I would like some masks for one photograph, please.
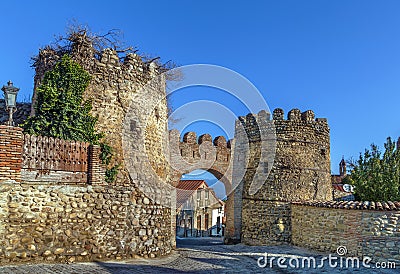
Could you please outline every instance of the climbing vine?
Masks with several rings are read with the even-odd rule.
[[[82,141],[100,145],[102,150],[100,157],[103,163],[107,166],[106,175],[106,182],[113,182],[118,171],[119,165],[108,168],[112,158],[112,148],[99,140],[105,135],[95,130],[97,119],[90,114],[92,107],[91,102],[82,100],[84,93],[90,82],[90,74],[86,71],[78,64],[72,60],[68,54],[65,54],[52,70],[46,72],[41,85],[37,88],[36,93],[35,115],[28,118],[22,126],[25,132],[32,135],[39,135],[53,137],[68,140]]]
[[[95,126],[97,119],[90,114],[92,107],[90,101],[83,101],[83,94],[90,81],[90,74],[84,70],[81,66],[72,60],[68,55],[64,55],[59,63],[57,63],[53,69],[45,73],[42,83],[36,90],[35,116],[29,117],[23,125],[24,131],[30,134],[55,137],[67,140],[73,140],[93,143],[97,143],[104,134],[95,132]]]
[[[118,170],[120,166],[119,164],[115,165],[110,168],[108,168],[112,159],[113,152],[112,147],[107,144],[103,142],[101,144],[100,142],[101,151],[100,158],[103,164],[107,166],[106,173],[105,171],[106,181],[109,183],[115,181],[116,177],[118,173]]]

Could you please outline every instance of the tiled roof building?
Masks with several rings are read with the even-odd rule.
[[[224,203],[218,198],[213,190],[207,184],[205,180],[181,180],[176,187],[177,197],[177,235],[185,237],[192,236],[222,236],[222,226],[224,214]]]

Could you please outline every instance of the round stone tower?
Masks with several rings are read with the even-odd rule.
[[[84,100],[89,100],[93,107],[91,113],[97,120],[96,129],[106,135],[102,141],[113,147],[113,156],[110,166],[119,166],[115,182],[100,182],[96,187],[103,187],[106,193],[117,193],[118,197],[123,197],[130,201],[123,203],[126,208],[127,216],[124,221],[128,224],[123,236],[133,242],[131,251],[127,249],[123,252],[146,256],[165,255],[169,253],[175,244],[174,224],[175,212],[172,204],[166,205],[160,202],[155,189],[146,189],[147,186],[169,183],[169,167],[168,163],[169,153],[165,80],[158,66],[152,62],[145,62],[137,53],[129,53],[121,57],[116,50],[111,48],[100,48],[95,46],[93,37],[89,37],[85,32],[78,32],[67,38],[71,45],[62,47],[53,47],[49,46],[41,49],[35,60],[34,66],[36,71],[35,80],[35,90],[40,84],[46,71],[51,70],[64,54],[69,54],[71,58],[85,69],[91,76],[91,81],[84,94]],[[146,246],[143,235],[138,234],[139,230],[149,231],[150,228],[157,232],[148,238]],[[34,91],[31,115],[34,115],[34,109],[36,98]],[[132,141],[128,148],[124,143],[124,136]]]
[[[297,109],[290,110],[285,120],[283,110],[278,108],[273,111],[272,120],[269,115],[254,115],[250,114],[245,117],[239,117],[236,128],[235,142],[240,143],[241,136],[239,128],[244,128],[249,145],[249,152],[240,151],[240,147],[234,147],[234,155],[249,155],[246,171],[244,178],[229,199],[227,204],[233,204],[232,209],[227,209],[227,237],[226,242],[233,241],[241,241],[247,244],[278,244],[284,242],[290,242],[291,238],[290,215],[290,202],[305,200],[332,200],[330,173],[330,136],[327,120],[319,118],[315,119],[313,111],[309,110],[302,113]],[[256,193],[252,193],[251,186],[256,177],[256,170],[259,166],[268,164],[261,161],[261,153],[266,150],[265,142],[261,142],[260,132],[267,130],[274,127],[276,134],[276,145],[275,156],[272,168],[267,178],[260,188]],[[235,160],[241,158],[235,156]]]

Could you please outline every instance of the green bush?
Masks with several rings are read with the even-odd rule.
[[[384,144],[385,150],[383,154],[376,145],[372,144],[371,146],[371,150],[366,149],[364,154],[360,154],[359,158],[356,163],[351,164],[351,175],[346,177],[344,183],[348,183],[355,186],[354,193],[357,200],[366,201],[400,201],[400,150],[396,147],[396,143],[392,141],[389,136],[386,143]]]
[[[29,117],[23,125],[24,131],[29,134],[47,136],[69,140],[83,141],[93,143],[97,143],[103,134],[95,132],[95,126],[97,119],[90,114],[92,107],[90,101],[83,101],[83,95],[90,81],[90,74],[84,70],[81,66],[72,60],[68,55],[64,55],[59,63],[57,63],[53,69],[45,73],[43,81],[36,91],[35,116]]]
[[[25,132],[32,135],[39,135],[46,136],[68,140],[82,141],[101,145],[101,153],[100,157],[103,164],[107,165],[106,176],[106,181],[110,182],[114,181],[118,172],[119,165],[108,168],[112,158],[112,148],[106,144],[98,141],[105,135],[102,133],[96,133],[95,126],[97,119],[90,114],[92,107],[91,102],[82,100],[84,93],[90,82],[90,74],[83,69],[80,65],[75,62],[67,54],[62,57],[61,61],[56,64],[53,69],[45,73],[43,81],[36,91],[35,116],[29,117],[22,126]]]

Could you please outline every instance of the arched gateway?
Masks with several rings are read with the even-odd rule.
[[[331,200],[330,165],[330,152],[329,129],[326,119],[315,118],[314,112],[310,110],[303,112],[297,109],[290,110],[285,120],[283,109],[275,109],[272,116],[265,111],[261,111],[257,114],[249,114],[238,119],[235,126],[235,138],[227,143],[224,137],[217,137],[212,141],[211,135],[205,134],[197,138],[194,132],[185,133],[181,143],[180,134],[177,130],[170,131],[170,156],[172,183],[176,185],[182,175],[197,169],[207,170],[224,183],[228,199],[225,204],[226,220],[225,243],[232,243],[241,241],[246,244],[274,244],[291,241],[290,203],[294,201],[309,200]],[[269,139],[273,135],[264,134],[273,131],[274,139]],[[253,192],[254,185],[258,186]]]
[[[224,184],[226,192],[227,193],[231,192],[232,185],[231,180],[232,168],[230,164],[231,156],[231,141],[227,142],[225,137],[219,136],[212,140],[212,137],[208,134],[203,134],[197,139],[196,133],[192,132],[185,133],[183,137],[183,141],[180,141],[180,133],[176,130],[172,130],[169,135],[170,147],[170,160],[172,169],[171,176],[172,184],[176,186],[183,175],[199,169],[206,170],[213,174],[214,176]]]

